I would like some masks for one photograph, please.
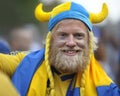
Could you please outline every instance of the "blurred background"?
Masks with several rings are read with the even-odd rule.
[[[8,54],[12,51],[24,51],[28,50],[35,51],[40,49],[44,46],[45,38],[47,31],[47,22],[42,23],[36,20],[34,16],[34,11],[36,6],[41,2],[44,4],[43,9],[46,11],[51,11],[53,7],[54,7],[62,2],[67,1],[71,1],[73,0],[0,0],[0,52],[3,53]],[[98,45],[99,47],[97,51],[95,51],[95,56],[96,58],[101,64],[107,73],[113,80],[116,83],[120,86],[120,37],[120,11],[119,13],[120,5],[119,7],[120,0],[74,0],[74,1],[83,5],[91,12],[99,12],[101,9],[103,1],[104,2],[106,2],[109,8],[109,14],[107,19],[103,22],[99,24],[93,25],[93,31],[95,35],[98,39],[99,40]]]

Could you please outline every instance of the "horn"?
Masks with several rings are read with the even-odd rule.
[[[106,4],[107,3],[103,3],[102,9],[100,13],[96,14],[92,13],[90,13],[90,21],[93,23],[97,23],[101,22],[107,17],[108,13],[108,8]]]
[[[50,18],[50,12],[44,12],[42,8],[42,7],[43,6],[41,2],[36,8],[35,11],[35,15],[36,19],[43,22],[47,22]]]

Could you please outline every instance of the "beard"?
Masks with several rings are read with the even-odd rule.
[[[86,67],[88,63],[89,59],[89,49],[86,45],[86,50],[84,51],[81,50],[81,48],[77,47],[72,48],[72,49],[68,47],[58,48],[57,48],[52,44],[50,49],[50,53],[49,57],[50,65],[52,65],[54,68],[63,73],[75,73],[81,71],[81,72],[84,71],[84,70]],[[80,52],[79,52],[74,56],[68,56],[64,54],[61,50],[80,50]]]

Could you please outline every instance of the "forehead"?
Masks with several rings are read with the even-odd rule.
[[[54,26],[53,30],[56,30],[61,29],[59,30],[65,29],[63,30],[67,29],[65,30],[70,29],[77,29],[85,31],[89,30],[88,29],[87,27],[82,21],[74,19],[65,19],[61,21]]]

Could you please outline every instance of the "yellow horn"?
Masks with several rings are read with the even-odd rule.
[[[108,8],[106,4],[107,3],[103,3],[102,9],[100,13],[96,14],[92,13],[90,13],[90,21],[93,23],[97,23],[101,22],[107,17],[108,13]]]
[[[37,20],[44,22],[48,21],[50,18],[50,12],[44,12],[42,8],[42,7],[43,6],[41,2],[36,8],[35,11],[35,16]]]

